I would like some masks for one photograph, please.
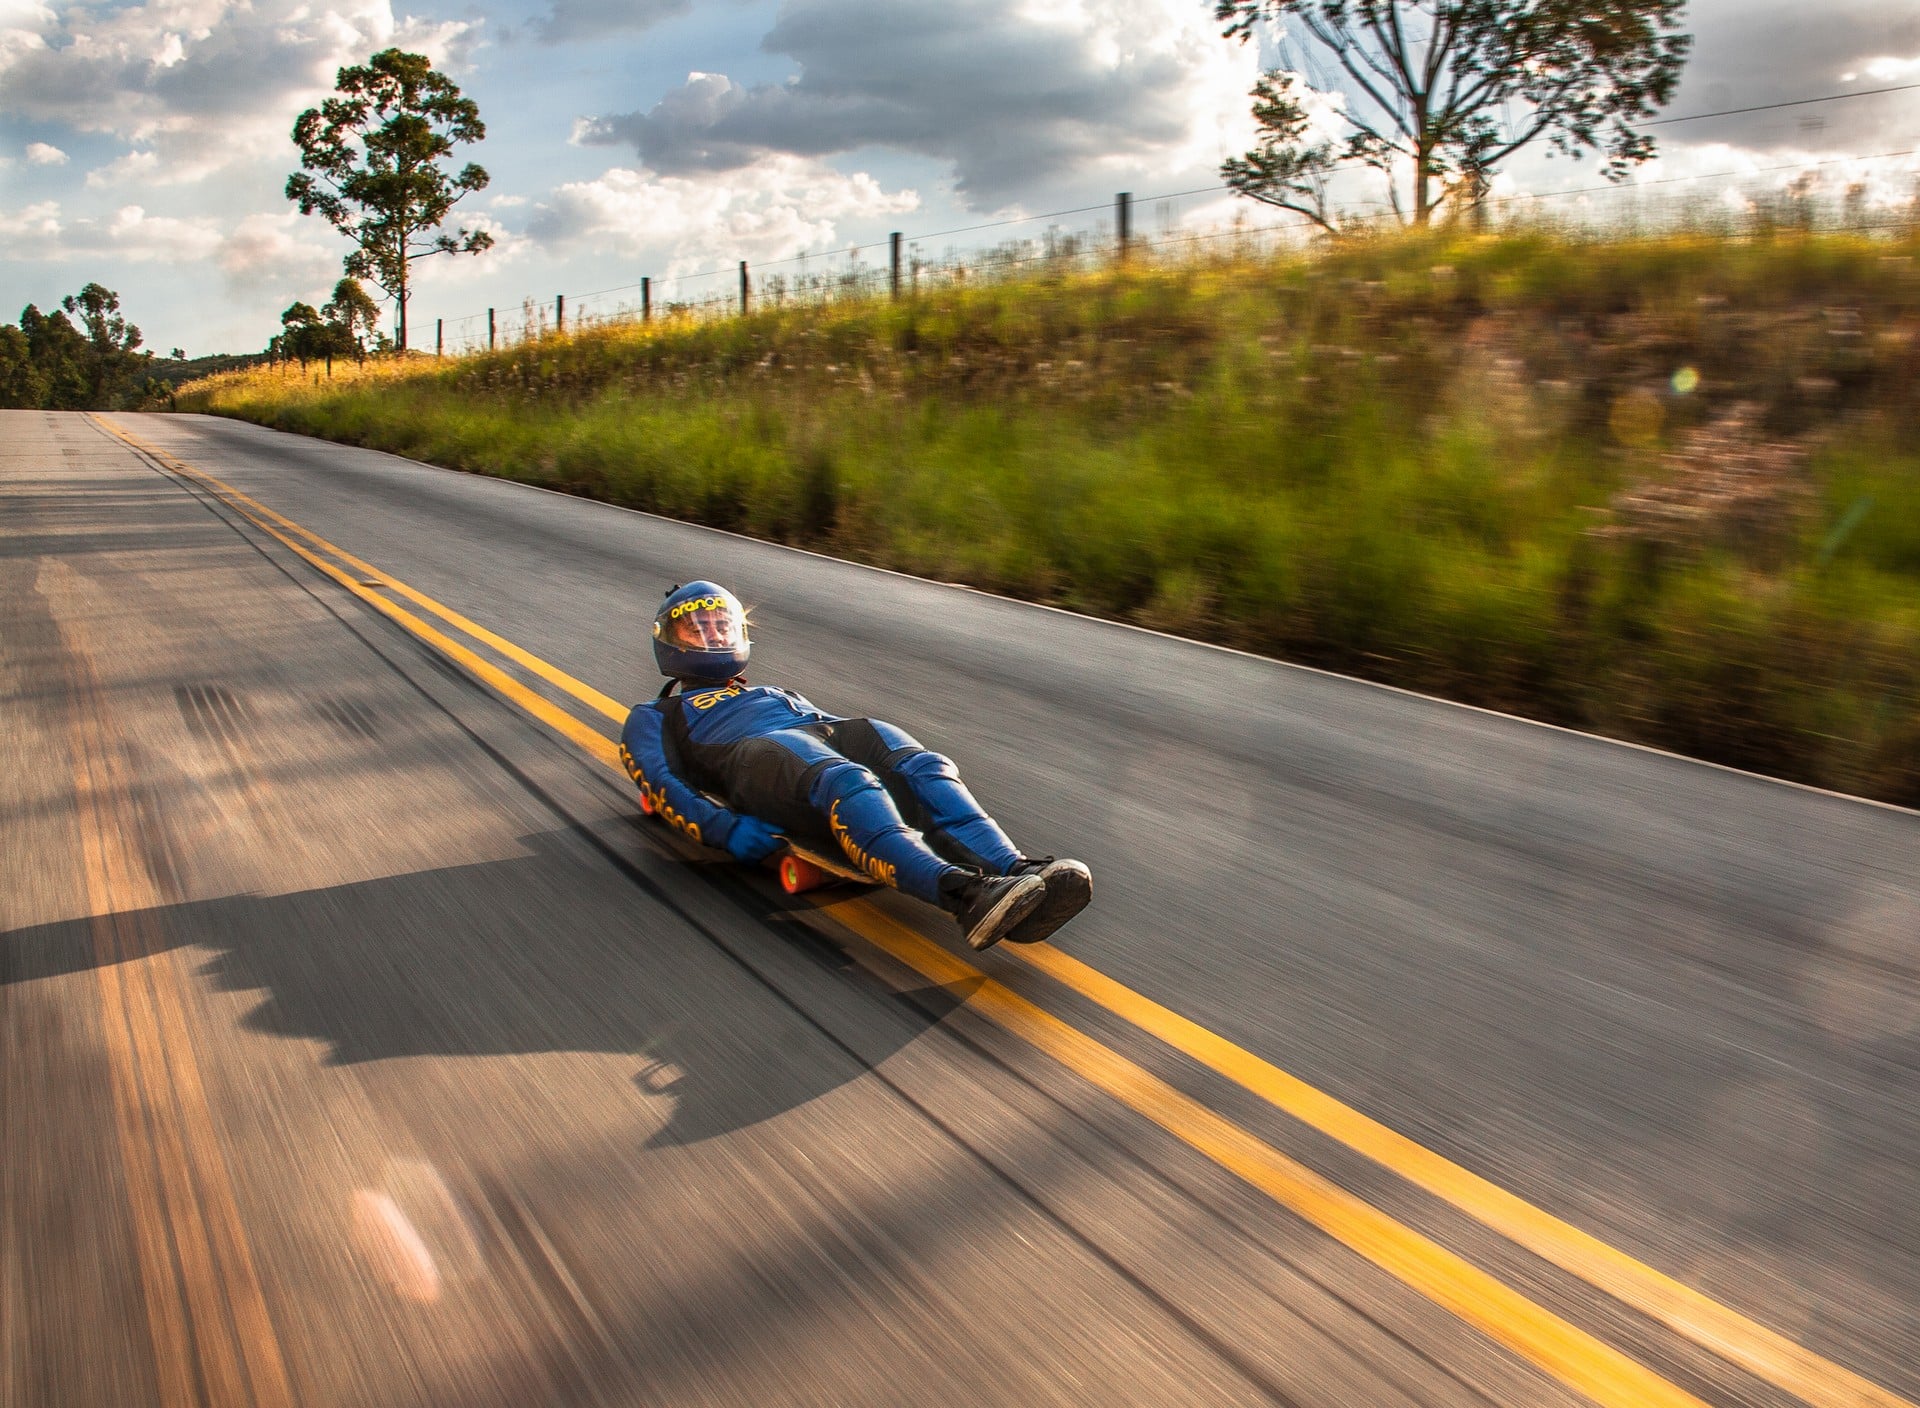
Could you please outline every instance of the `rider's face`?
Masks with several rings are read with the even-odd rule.
[[[724,610],[703,610],[688,614],[676,626],[676,633],[680,638],[680,643],[691,648],[712,649],[730,649],[739,643],[738,620],[732,612]]]

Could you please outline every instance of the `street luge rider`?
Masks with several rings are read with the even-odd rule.
[[[1080,861],[1027,858],[965,788],[953,763],[882,720],[830,716],[793,691],[748,684],[744,675],[750,651],[745,610],[731,593],[713,582],[699,581],[669,590],[652,627],[656,661],[669,682],[656,699],[633,708],[623,729],[621,759],[661,816],[692,839],[752,864],[776,852],[785,833],[814,846],[836,848],[866,876],[954,914],[970,948],[984,949],[999,941],[1032,942],[1050,935],[1088,903],[1091,874]]]

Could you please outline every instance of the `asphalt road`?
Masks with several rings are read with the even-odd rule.
[[[700,1403],[1897,1404],[1920,1395],[1920,817],[1657,754],[563,497],[208,418],[0,414],[0,1405]],[[944,917],[883,893],[787,899],[765,877],[693,858],[637,814],[594,692],[629,702],[655,692],[646,625],[665,586],[717,577],[755,607],[755,681],[792,685],[828,709],[891,718],[950,754],[1017,841],[1092,865],[1095,904],[1051,945],[968,955]]]

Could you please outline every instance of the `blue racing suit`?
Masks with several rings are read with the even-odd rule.
[[[842,718],[822,712],[798,693],[740,682],[665,695],[633,708],[622,731],[621,757],[631,776],[662,818],[697,842],[724,850],[744,814],[815,846],[837,848],[861,872],[925,902],[941,904],[941,880],[958,871],[1007,874],[1023,857],[971,795],[949,758],[927,750],[901,729],[879,720]]]

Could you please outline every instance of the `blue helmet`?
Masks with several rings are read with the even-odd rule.
[[[711,581],[698,581],[669,589],[651,628],[656,661],[663,675],[694,684],[724,684],[744,673],[750,653],[745,609],[728,590]]]

